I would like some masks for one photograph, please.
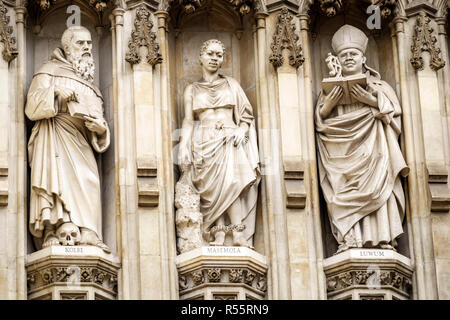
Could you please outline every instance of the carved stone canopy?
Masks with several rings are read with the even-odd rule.
[[[3,50],[2,55],[4,60],[8,62],[12,61],[18,54],[17,50],[15,47],[15,38],[11,36],[13,31],[12,26],[9,26],[10,18],[7,14],[7,9],[1,0],[0,2],[0,42],[3,43]]]
[[[222,0],[227,2],[242,16],[249,14],[252,9],[256,12],[266,12],[267,10],[265,5],[262,0]],[[207,4],[207,0],[162,0],[159,6],[159,10],[164,11],[168,11],[172,3],[177,2],[181,5],[186,13],[190,14],[194,12],[198,9]]]
[[[294,67],[297,68],[302,65],[304,61],[304,57],[301,53],[302,49],[300,45],[297,42],[299,38],[295,31],[295,25],[296,24],[292,23],[293,17],[289,12],[288,8],[283,8],[278,18],[275,35],[274,33],[273,37],[273,41],[271,46],[272,52],[269,59],[275,68],[277,68],[283,65],[284,61],[282,54],[283,49],[289,49],[291,53],[289,57],[289,64]]]
[[[433,29],[430,24],[431,20],[425,12],[420,12],[416,20],[415,33],[413,39],[413,43],[411,47],[412,54],[412,58],[410,60],[411,63],[416,70],[422,70],[424,67],[424,62],[422,56],[421,57],[423,51],[428,51],[431,57],[430,66],[435,72],[445,66],[445,62],[440,56],[440,49],[436,46],[437,38],[433,34]]]
[[[134,29],[132,32],[129,42],[129,50],[126,55],[126,60],[132,64],[136,64],[140,62],[142,57],[140,51],[141,47],[147,47],[146,61],[153,66],[162,62],[162,58],[159,52],[159,46],[156,40],[156,34],[152,32],[153,24],[151,20],[151,12],[143,5],[137,9],[134,25]]]
[[[85,2],[88,2],[90,6],[96,10],[98,12],[102,12],[106,8],[108,4],[112,0],[88,0]],[[31,1],[39,5],[39,8],[43,11],[49,10],[51,6],[56,4],[59,0],[33,0]]]

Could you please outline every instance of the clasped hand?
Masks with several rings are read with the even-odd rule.
[[[74,90],[68,88],[62,87],[55,87],[55,95],[59,96],[67,102],[74,101],[74,102],[78,102],[78,98],[77,95]]]
[[[356,84],[352,87],[351,92],[351,94],[354,98],[363,103],[369,105],[373,107],[377,107],[378,105],[378,101],[376,97],[373,94],[366,90],[358,84]]]
[[[84,116],[85,121],[85,125],[90,131],[100,135],[104,134],[106,132],[107,128],[106,122],[102,119],[90,117],[88,116]]]
[[[242,143],[247,141],[248,139],[247,135],[247,131],[246,129],[242,127],[237,127],[233,133],[234,143],[235,148],[236,147],[239,147]]]

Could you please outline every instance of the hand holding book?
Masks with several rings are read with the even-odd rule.
[[[353,85],[350,91],[351,95],[358,101],[371,106],[373,107],[377,107],[378,105],[377,97],[376,97],[371,93],[363,88],[362,86],[357,83]]]
[[[342,98],[344,94],[344,92],[341,86],[335,85],[331,91],[323,97],[323,105],[320,111],[320,114],[322,118],[326,118],[332,111],[334,108]]]

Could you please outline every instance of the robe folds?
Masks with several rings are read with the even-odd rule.
[[[203,216],[203,232],[207,233],[209,229],[213,226],[217,219],[224,215],[229,207],[240,197],[242,212],[242,223],[245,227],[243,233],[246,240],[252,245],[255,226],[258,186],[260,180],[259,159],[255,126],[252,108],[244,92],[238,82],[232,78],[221,76],[218,81],[211,84],[193,83],[193,110],[226,107],[233,108],[233,118],[235,125],[231,126],[224,126],[219,123],[212,127],[202,126],[200,122],[194,126],[190,149],[192,155],[193,165],[189,173],[194,189],[200,196],[201,211]],[[238,147],[234,146],[233,132],[243,121],[249,125],[248,136],[248,141],[244,142]],[[202,101],[201,106],[196,105],[198,101]],[[204,96],[198,100],[200,95]]]
[[[102,136],[88,130],[85,126],[85,120],[71,116],[68,110],[67,103],[61,98],[55,95],[55,88],[62,87],[74,90],[79,96],[88,96],[90,101],[103,105],[103,99],[99,90],[92,84],[77,76],[71,65],[65,58],[62,49],[55,49],[51,60],[44,64],[34,76],[28,93],[25,111],[28,118],[35,122],[28,144],[28,153],[31,170],[30,213],[30,232],[39,239],[43,236],[44,227],[46,223],[56,226],[63,222],[72,222],[79,227],[87,228],[95,232],[100,239],[102,238],[101,227],[101,215],[102,217],[99,173],[96,160],[92,148],[99,152],[105,152],[110,142],[109,128]]]
[[[406,165],[398,141],[401,130],[401,108],[394,90],[385,82],[368,74],[368,90],[378,97],[378,109],[358,102],[354,104],[336,106],[332,113],[325,119],[321,117],[320,110],[323,105],[323,97],[320,96],[315,112],[316,136],[319,158],[319,173],[320,183],[327,205],[332,231],[339,244],[345,243],[358,247],[372,247],[384,243],[392,243],[395,247],[397,238],[403,234],[402,223],[405,211],[405,199],[400,177],[408,175],[409,169]]]

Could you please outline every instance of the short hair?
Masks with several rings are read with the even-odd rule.
[[[212,39],[205,41],[202,45],[200,51],[200,56],[205,52],[210,44],[217,44],[221,46],[224,54],[225,54],[225,48],[224,44],[220,41],[216,39]]]
[[[61,38],[61,44],[63,48],[64,49],[69,46],[76,32],[84,31],[89,33],[90,35],[90,31],[86,28],[82,26],[71,26],[64,31]]]

